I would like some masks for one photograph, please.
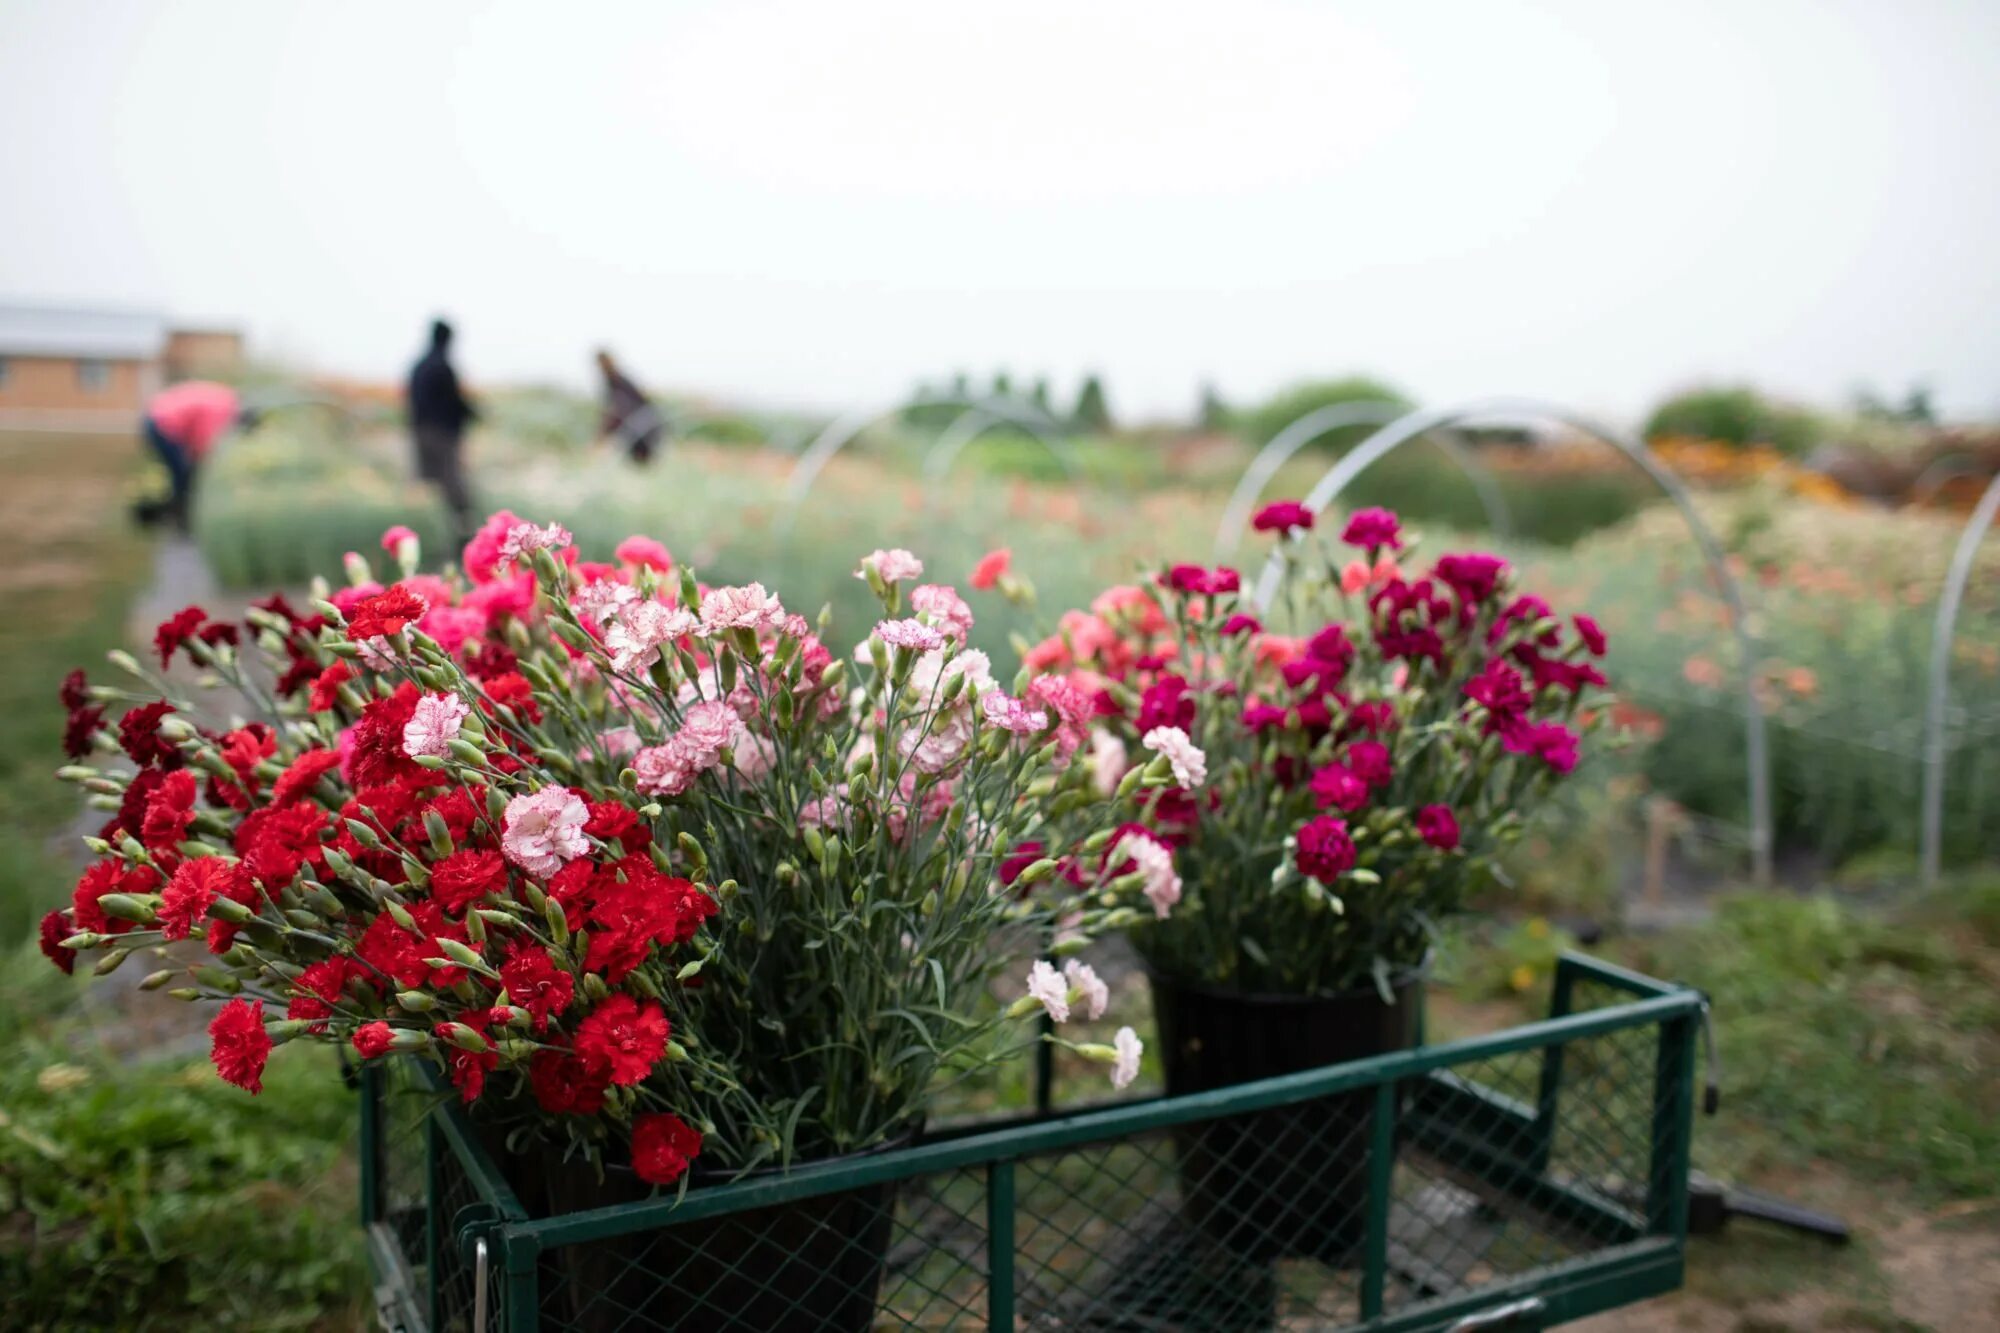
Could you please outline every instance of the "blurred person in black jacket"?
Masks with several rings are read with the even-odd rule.
[[[470,497],[464,479],[462,453],[465,428],[479,414],[463,392],[448,356],[454,331],[443,319],[432,322],[430,347],[414,365],[408,381],[407,402],[418,478],[436,485],[451,512],[460,546],[469,541],[473,531]]]
[[[608,349],[595,354],[605,388],[600,424],[600,436],[624,445],[633,461],[642,464],[651,460],[658,446],[664,429],[663,418],[644,393],[617,364]]]

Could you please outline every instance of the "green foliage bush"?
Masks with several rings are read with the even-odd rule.
[[[1102,382],[1096,374],[1090,374],[1083,381],[1071,419],[1072,426],[1080,432],[1096,434],[1110,433],[1114,426]]]
[[[1671,396],[1655,407],[1642,432],[1648,441],[1672,437],[1717,441],[1743,446],[1763,444],[1793,455],[1806,453],[1825,436],[1823,423],[1809,411],[1774,402],[1750,386],[1714,386],[1691,389]]]
[[[1241,430],[1255,444],[1265,443],[1294,421],[1310,412],[1335,404],[1362,401],[1381,402],[1402,410],[1413,409],[1414,403],[1399,391],[1383,382],[1366,376],[1355,375],[1341,378],[1301,382],[1284,389],[1241,417]],[[1351,443],[1368,433],[1370,428],[1333,432],[1324,439],[1334,447]]]
[[[43,1329],[283,1329],[322,1326],[330,1311],[354,1309],[365,1286],[350,1153],[356,1120],[354,1098],[343,1093],[325,1051],[282,1049],[268,1066],[263,1094],[254,1100],[221,1083],[204,1064],[129,1066],[69,1063],[54,1046],[31,1042],[10,1047],[0,1065],[0,1101],[6,1108],[0,1155],[0,1326]]]

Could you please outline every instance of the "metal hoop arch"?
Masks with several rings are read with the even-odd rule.
[[[1047,423],[1035,420],[1023,413],[1011,417],[997,412],[988,404],[968,408],[952,421],[925,453],[921,472],[926,484],[932,488],[942,483],[959,453],[982,434],[998,426],[1009,425],[1026,431],[1041,443],[1062,469],[1067,480],[1074,481],[1078,473],[1074,452],[1066,439],[1049,428]]]
[[[2000,474],[1994,475],[1962,531],[1949,568],[1934,624],[1924,736],[1924,773],[1921,812],[1921,883],[1927,888],[1935,885],[1941,873],[1945,776],[1945,715],[1948,698],[1951,648],[1955,640],[1957,618],[1977,552],[2000,509]]]
[[[1282,466],[1305,445],[1335,430],[1354,425],[1383,426],[1406,415],[1407,409],[1377,399],[1329,404],[1300,416],[1270,438],[1247,466],[1229,500],[1218,525],[1214,549],[1214,559],[1220,562],[1235,552],[1256,501]],[[1511,536],[1511,514],[1492,474],[1454,434],[1439,429],[1427,435],[1462,469],[1477,493],[1490,526],[1501,537]]]
[[[838,452],[871,426],[903,412],[910,404],[900,403],[892,407],[860,409],[841,416],[824,428],[799,455],[787,478],[782,499],[783,525],[789,530],[791,516],[809,493],[821,470]],[[1004,398],[977,399],[948,396],[925,400],[927,405],[948,405],[987,412],[1039,433],[1042,428],[1036,414]]]
[[[1550,421],[1610,444],[1647,475],[1675,505],[1722,593],[1739,647],[1746,732],[1753,876],[1761,884],[1770,880],[1773,848],[1769,761],[1764,712],[1755,686],[1762,653],[1749,627],[1747,607],[1736,579],[1729,573],[1722,547],[1694,507],[1687,491],[1643,442],[1558,405],[1527,399],[1495,398],[1455,407],[1410,413],[1380,429],[1341,458],[1316,484],[1303,503],[1315,512],[1326,508],[1362,470],[1400,445],[1427,432],[1473,420],[1494,417]],[[1256,607],[1269,606],[1285,568],[1283,552],[1273,551],[1253,593]]]

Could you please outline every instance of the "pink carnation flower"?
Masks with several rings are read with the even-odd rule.
[[[1087,1020],[1094,1021],[1102,1017],[1109,1003],[1109,988],[1089,964],[1073,957],[1065,961],[1063,971],[1071,992],[1075,995]]]
[[[440,757],[446,754],[449,742],[457,737],[462,723],[471,711],[465,701],[455,693],[429,693],[421,697],[403,731],[403,751],[409,758]]]
[[[709,637],[730,629],[745,628],[757,631],[781,626],[787,618],[777,595],[768,593],[760,583],[751,583],[740,587],[725,587],[708,590],[701,602],[699,635]]]
[[[1189,789],[1200,787],[1206,780],[1206,755],[1200,748],[1194,745],[1183,729],[1173,726],[1152,727],[1141,739],[1144,747],[1167,758],[1179,786]]]
[[[499,564],[503,566],[537,551],[562,549],[570,546],[573,540],[572,535],[558,523],[544,527],[528,522],[521,522],[508,529],[499,546]]]
[[[487,629],[488,618],[485,612],[477,607],[432,606],[418,622],[418,628],[433,639],[446,653],[456,653],[467,641],[481,637]]]
[[[846,795],[846,787],[843,783],[835,792],[805,803],[800,812],[798,821],[800,828],[838,828],[844,825],[849,805]]]
[[[616,670],[624,674],[644,670],[660,659],[663,649],[677,639],[695,632],[700,624],[693,614],[678,606],[670,607],[655,601],[644,601],[623,608],[605,633],[605,644]]]
[[[414,565],[418,557],[418,538],[416,533],[407,526],[398,524],[391,527],[384,532],[381,541],[381,548],[401,564]]]
[[[1175,868],[1171,850],[1151,836],[1139,831],[1131,831],[1119,839],[1109,860],[1114,866],[1130,859],[1136,871],[1146,876],[1141,890],[1152,905],[1158,918],[1165,919],[1182,896],[1182,881]]]
[[[973,613],[968,605],[953,588],[946,585],[920,585],[910,593],[910,606],[914,612],[931,616],[934,624],[948,637],[960,643],[964,643],[974,623]]]
[[[1114,1088],[1121,1090],[1130,1085],[1138,1074],[1144,1045],[1130,1026],[1119,1028],[1114,1038],[1115,1058],[1111,1077]]]
[[[502,849],[508,859],[544,880],[569,860],[588,854],[589,844],[583,830],[589,816],[585,801],[575,792],[563,786],[547,786],[534,793],[515,796],[506,804],[503,821]]]
[[[624,608],[637,602],[640,598],[637,589],[617,578],[601,578],[586,584],[574,592],[570,598],[570,606],[582,618],[594,621],[601,625],[606,624]]]
[[[913,553],[900,548],[876,550],[862,559],[855,577],[865,579],[870,568],[887,584],[919,578],[923,572],[923,564]]]
[[[1069,983],[1053,965],[1044,959],[1033,962],[1027,981],[1027,995],[1039,1003],[1053,1021],[1059,1024],[1068,1021],[1070,1015],[1069,1000]]]
[[[667,548],[657,540],[639,535],[629,536],[618,544],[614,552],[616,559],[628,565],[650,568],[662,572],[670,571],[674,562]]]
[[[1047,711],[1030,707],[1021,700],[1009,696],[1002,691],[992,690],[981,697],[981,708],[988,724],[1015,734],[1035,734],[1045,729],[1049,723]]]
[[[632,766],[637,776],[637,789],[649,795],[676,796],[686,792],[698,775],[697,769],[688,762],[686,748],[676,737],[661,745],[641,749],[633,756]]]
[[[504,509],[491,514],[464,548],[461,557],[461,566],[467,577],[476,584],[483,584],[495,578],[499,571],[501,547],[506,535],[522,521],[510,511]]]
[[[916,619],[902,619],[880,621],[872,632],[891,646],[926,652],[942,647],[945,641],[944,635],[938,630]]]
[[[719,763],[722,749],[732,746],[745,728],[735,708],[728,701],[712,700],[694,704],[683,714],[683,723],[675,738],[682,747],[687,762],[698,771],[709,769]]]

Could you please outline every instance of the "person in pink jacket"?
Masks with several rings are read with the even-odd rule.
[[[156,394],[147,405],[144,432],[150,446],[168,470],[172,488],[166,511],[183,532],[188,528],[190,503],[197,469],[221,436],[236,425],[242,414],[239,396],[233,388],[216,382],[194,380],[176,384]]]

